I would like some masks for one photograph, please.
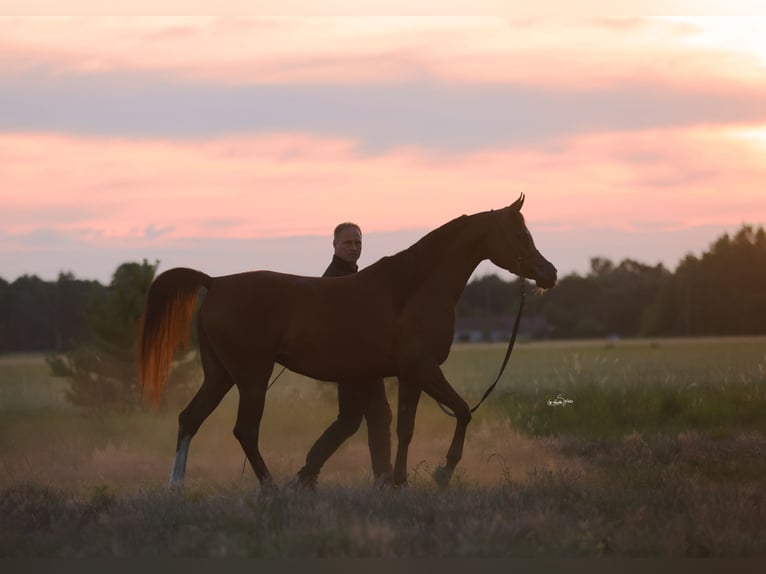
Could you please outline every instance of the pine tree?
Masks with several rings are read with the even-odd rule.
[[[141,400],[136,371],[135,354],[135,343],[138,325],[145,298],[159,262],[150,265],[145,259],[142,263],[126,263],[118,266],[106,291],[91,301],[87,315],[87,321],[91,336],[88,342],[79,344],[65,356],[53,355],[46,357],[53,376],[66,377],[71,381],[66,397],[72,404],[100,412],[111,410],[130,412],[140,404]]]

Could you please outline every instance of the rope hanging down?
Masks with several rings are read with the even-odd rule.
[[[497,377],[487,390],[484,393],[482,397],[476,405],[470,409],[471,413],[475,412],[484,401],[491,393],[499,381],[505,369],[513,350],[517,336],[523,309],[525,304],[526,291],[525,286],[526,281],[524,277],[520,276],[521,287],[520,290],[520,305],[516,316],[512,333],[507,350]],[[436,402],[444,413],[454,418],[455,414],[438,401]]]

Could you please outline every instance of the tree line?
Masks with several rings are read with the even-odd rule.
[[[672,273],[661,264],[650,266],[628,258],[617,264],[605,258],[591,258],[589,273],[568,275],[560,279],[556,287],[539,297],[527,297],[525,315],[543,317],[545,328],[537,336],[551,338],[587,338],[598,337],[752,335],[766,334],[766,233],[763,228],[744,225],[733,235],[723,234],[699,257],[687,255]],[[488,275],[469,282],[458,304],[457,316],[498,316],[515,314],[520,298],[518,280],[505,281],[496,275]]]
[[[546,330],[537,336],[552,338],[578,338],[610,336],[689,336],[766,334],[766,233],[763,228],[744,225],[734,234],[720,236],[701,257],[687,255],[673,273],[660,264],[652,266],[630,259],[615,263],[605,258],[593,257],[588,273],[563,276],[556,287],[539,296],[528,296],[525,315],[543,317]],[[143,300],[158,264],[145,262],[120,264],[109,285],[75,278],[71,273],[61,273],[56,281],[45,281],[35,276],[25,275],[10,283],[0,278],[0,353],[21,352],[68,352],[80,344],[106,340],[117,346],[130,346]],[[515,314],[519,300],[518,280],[491,274],[472,280],[466,287],[457,307],[457,316],[484,317]]]

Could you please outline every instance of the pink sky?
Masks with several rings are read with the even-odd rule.
[[[0,18],[0,277],[10,281],[25,272],[52,279],[62,270],[105,281],[123,260],[161,259],[161,268],[182,264],[216,274],[262,267],[304,274],[320,274],[329,256],[329,233],[340,220],[356,220],[365,230],[364,265],[402,248],[427,231],[461,214],[501,207],[525,192],[527,222],[540,248],[563,273],[587,271],[588,258],[599,255],[674,266],[685,253],[703,250],[722,233],[766,219],[766,19],[746,18],[517,19],[474,17],[470,18],[86,18],[80,19]]]

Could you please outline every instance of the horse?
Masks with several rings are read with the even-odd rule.
[[[399,383],[396,432],[398,441],[392,480],[397,487],[407,483],[407,453],[413,434],[417,405],[423,391],[454,413],[456,423],[444,465],[437,467],[433,480],[446,488],[462,454],[471,412],[466,402],[447,381],[440,367],[448,356],[454,337],[456,304],[476,266],[485,259],[510,272],[533,281],[542,291],[556,285],[557,269],[539,253],[521,214],[525,194],[505,208],[460,216],[430,232],[408,248],[392,256],[384,257],[356,274],[334,278],[308,277],[262,270],[213,277],[192,268],[176,267],[159,274],[150,286],[140,321],[137,348],[138,377],[144,394],[150,394],[155,405],[159,404],[176,348],[187,342],[199,292],[203,286],[208,291],[198,311],[198,342],[204,377],[200,389],[178,416],[178,434],[170,481],[171,487],[182,487],[190,443],[201,425],[235,384],[240,391],[234,433],[263,489],[275,485],[259,449],[259,434],[268,383],[275,363],[303,376],[326,381],[361,381],[397,376]]]

